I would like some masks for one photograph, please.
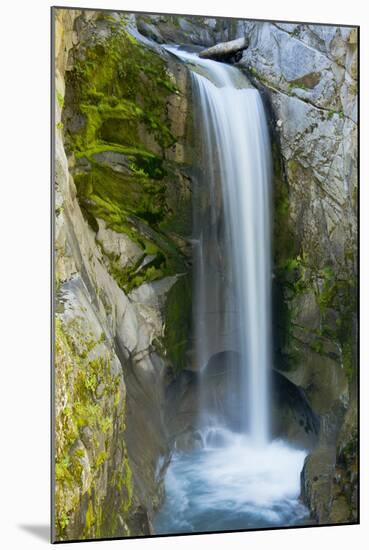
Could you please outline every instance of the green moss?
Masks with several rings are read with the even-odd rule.
[[[88,157],[93,166],[88,172],[80,172],[75,174],[75,178],[79,199],[86,209],[95,217],[101,217],[108,222],[123,223],[127,222],[127,217],[133,214],[147,223],[154,225],[161,221],[165,214],[163,203],[165,188],[162,182],[153,182],[154,178],[149,176],[149,172],[156,177],[160,170],[160,163],[151,158],[136,154],[127,154],[127,159],[135,169],[139,168],[141,172],[137,175],[137,170],[134,178],[128,175],[117,172],[108,166],[94,161],[93,158],[96,154],[96,150]],[[119,152],[123,153],[122,148]]]
[[[329,110],[327,114],[327,118],[330,120],[334,115],[338,115],[340,119],[343,119],[344,117],[345,116],[343,111],[331,110]]]
[[[124,516],[128,513],[132,505],[133,497],[133,477],[126,448],[124,446],[123,451],[123,458],[122,462],[119,467],[113,473],[112,479],[110,484],[111,488],[117,490],[124,497],[121,504],[120,513]]]
[[[102,243],[97,241],[106,259],[106,266],[110,274],[115,280],[120,288],[121,288],[127,293],[144,283],[153,281],[168,275],[171,271],[169,262],[162,252],[151,242],[143,243],[144,247],[144,252],[133,265],[129,265],[124,268],[121,267],[120,260],[120,256],[106,251]],[[144,259],[149,255],[154,257],[141,268]]]
[[[113,420],[111,416],[106,416],[108,417],[103,417],[100,421],[100,427],[103,434],[108,434],[113,432]],[[117,407],[119,400],[121,396],[119,391],[117,391],[116,394],[114,402],[114,407]]]
[[[62,532],[66,529],[69,523],[69,518],[66,512],[64,510],[60,515],[58,519],[58,523],[59,531]]]
[[[254,67],[250,66],[249,68],[248,66],[248,73],[255,78],[259,79],[260,80],[261,78],[258,72]]]
[[[290,209],[289,190],[285,176],[280,152],[276,140],[272,140],[273,175],[273,189],[274,193],[273,202],[274,207],[273,214],[273,255],[275,278],[273,282],[275,331],[275,360],[280,368],[293,368],[292,355],[286,356],[286,350],[291,350],[291,309],[286,296],[288,288],[294,281],[293,263],[290,262],[297,256],[295,242],[295,237],[290,218]]]
[[[274,140],[272,148],[273,160],[274,219],[273,228],[274,258],[274,262],[277,270],[284,269],[287,263],[293,258],[297,256],[297,247],[295,243],[296,238],[294,233],[294,229],[291,224],[290,215],[290,206],[289,191],[284,174],[281,162],[281,155]],[[296,170],[297,166],[292,160],[288,163],[289,170]]]
[[[173,201],[167,189],[174,189],[173,195],[177,194],[176,180],[178,173],[174,173],[171,163],[166,160],[166,152],[175,142],[168,115],[167,104],[170,95],[179,92],[162,58],[154,52],[138,43],[126,30],[125,24],[115,23],[110,29],[110,37],[98,39],[87,48],[76,62],[73,70],[68,72],[67,88],[69,109],[65,116],[66,141],[67,149],[77,160],[74,176],[78,198],[83,215],[93,230],[98,231],[98,218],[103,219],[111,230],[127,234],[131,240],[143,248],[145,254],[155,255],[155,259],[140,270],[138,265],[122,270],[118,258],[105,254],[109,271],[121,288],[127,292],[143,283],[180,272],[185,270],[184,256],[170,234],[188,230],[187,219],[191,210],[191,197],[173,214]],[[119,154],[121,169],[117,169],[109,153]],[[77,131],[73,120],[77,114],[79,122]],[[149,151],[147,143],[151,143],[154,151]]]
[[[288,85],[288,90],[289,92],[293,92],[296,89],[308,90],[309,88],[302,82],[290,82]]]
[[[270,84],[264,76],[255,69],[255,67],[250,66],[246,68],[246,75],[257,80],[262,84],[268,88],[269,88]]]
[[[164,61],[156,54],[138,43],[123,27],[111,28],[111,35],[87,50],[85,59],[78,60],[71,75],[74,81],[75,99],[86,119],[85,127],[76,135],[72,136],[73,143],[82,150],[98,137],[100,131],[109,143],[113,135],[113,143],[121,143],[127,145],[131,142],[138,143],[138,125],[143,124],[148,132],[153,134],[155,139],[164,149],[172,145],[175,141],[170,129],[169,121],[166,117],[166,101],[169,94],[178,92],[176,86],[168,75]],[[118,136],[107,126],[103,128],[103,122],[110,120],[123,120],[132,122],[125,129],[119,128]]]
[[[124,417],[125,411],[121,405],[120,376],[111,373],[109,351],[103,356],[93,359],[89,359],[89,353],[106,338],[103,332],[96,341],[80,329],[77,318],[70,322],[66,328],[57,317],[55,331],[56,386],[67,392],[66,404],[58,413],[56,420],[56,433],[57,447],[55,459],[56,497],[56,526],[58,537],[62,539],[70,521],[71,516],[79,505],[83,471],[83,459],[87,452],[81,445],[81,433],[88,426],[92,435],[88,454],[92,478],[90,487],[94,487],[94,476],[99,476],[99,469],[109,458],[109,447],[113,432],[114,418],[119,419],[121,431],[119,437],[123,446]],[[96,515],[98,509],[104,503],[96,504],[96,514],[93,514],[94,508],[90,501],[87,511],[85,537],[90,537],[97,533]],[[102,433],[109,446],[104,449],[100,448]],[[106,409],[106,402],[111,402],[111,409]],[[96,395],[100,383],[99,396]],[[65,494],[70,495],[66,499]]]
[[[354,335],[354,317],[356,310],[356,283],[348,273],[337,273],[330,264],[319,269],[311,265],[308,256],[304,254],[287,260],[278,271],[278,276],[290,293],[289,301],[306,292],[313,292],[320,312],[320,328],[316,331],[308,330],[310,346],[316,353],[324,354],[324,341],[329,340],[338,343],[342,351],[342,364],[348,378],[352,380],[354,365],[353,347]],[[337,319],[335,327],[329,320],[330,312],[335,312]]]
[[[278,276],[282,278],[286,287],[292,292],[294,296],[299,295],[309,288],[309,282],[307,278],[307,261],[306,256],[297,255],[279,263]]]
[[[125,448],[125,452],[123,462],[123,466],[119,484],[118,483],[118,487],[121,491],[125,489],[125,498],[122,504],[122,511],[125,515],[129,510],[132,504],[133,494],[133,482],[132,471],[130,466],[126,449]]]
[[[95,462],[95,468],[97,469],[107,460],[108,456],[106,451],[103,451],[98,454],[98,455]]]
[[[319,306],[322,313],[324,313],[328,307],[333,307],[334,296],[336,292],[335,281],[335,274],[331,266],[328,266],[319,271],[319,277],[323,279],[323,283],[319,292],[317,296],[317,302]]]
[[[356,313],[357,304],[356,295],[356,282],[352,275],[350,267],[345,271],[338,271],[329,265],[315,272],[312,275],[319,284],[316,283],[316,299],[319,306],[321,319],[321,334],[326,336],[339,343],[342,351],[342,364],[348,378],[351,382],[354,371],[355,360],[353,351],[355,338],[354,327],[354,320]],[[330,311],[336,311],[337,318],[335,326],[328,326],[328,316]]]
[[[184,276],[179,278],[170,290],[167,296],[165,316],[165,324],[164,347],[172,364],[174,372],[178,372],[187,366],[187,362],[186,352],[189,350],[189,339],[191,332],[192,308],[192,295],[191,280],[190,276]]]
[[[58,105],[62,108],[64,107],[64,98],[62,94],[58,91],[56,91],[56,97]]]
[[[124,25],[115,25],[107,39],[102,39],[86,50],[84,58],[78,60],[69,75],[68,85],[72,92],[71,105],[75,113],[79,113],[84,122],[77,132],[67,119],[66,130],[67,148],[79,159],[87,159],[88,165],[78,162],[74,177],[81,209],[90,226],[97,232],[98,228],[96,218],[103,218],[114,231],[127,233],[135,242],[143,239],[159,248],[165,257],[166,270],[174,273],[183,262],[179,261],[180,254],[171,239],[162,234],[159,226],[165,221],[168,211],[166,206],[165,161],[165,151],[175,143],[167,113],[167,102],[170,95],[179,92],[167,71],[166,64],[160,56],[140,44],[125,30]],[[126,169],[118,172],[100,154],[110,152],[120,154]],[[146,135],[151,135],[161,150],[160,154],[151,152],[140,139],[144,127]],[[152,281],[161,274],[151,266],[139,278],[146,280],[149,275]],[[146,231],[141,222],[155,231]],[[149,232],[153,238],[147,238]]]
[[[315,339],[310,345],[310,346],[312,349],[314,351],[319,354],[322,354],[324,349],[323,342],[319,339]]]
[[[92,500],[90,500],[88,506],[85,518],[85,524],[86,538],[88,537],[88,533],[91,533],[93,528],[95,524],[95,515],[94,513]]]

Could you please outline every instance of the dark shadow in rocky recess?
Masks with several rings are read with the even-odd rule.
[[[40,525],[40,524],[31,525],[31,524],[27,525],[23,525],[25,524],[17,526],[21,529],[33,535],[37,538],[45,542],[50,543],[50,526],[45,524]]]

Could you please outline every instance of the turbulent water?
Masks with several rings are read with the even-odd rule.
[[[187,453],[176,453],[171,462],[165,479],[166,500],[155,521],[157,534],[250,529],[301,524],[306,520],[307,510],[298,500],[300,489],[300,474],[305,456],[305,452],[292,449],[279,440],[258,448],[247,436],[227,432],[222,434],[224,445],[210,444],[203,448]]]
[[[166,500],[155,521],[157,533],[206,531],[242,529],[294,524],[302,522],[308,511],[298,501],[300,490],[300,474],[306,452],[292,448],[283,442],[270,440],[269,418],[271,355],[271,241],[270,234],[271,156],[266,119],[260,94],[235,67],[209,60],[201,60],[195,55],[171,48],[172,52],[189,64],[191,72],[199,155],[197,186],[194,192],[194,292],[195,360],[200,374],[199,421],[197,429],[199,449],[174,454],[166,476]]]

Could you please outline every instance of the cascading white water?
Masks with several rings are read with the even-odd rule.
[[[265,443],[268,437],[268,383],[270,368],[270,284],[271,279],[270,264],[270,207],[269,203],[270,187],[270,148],[264,112],[258,90],[250,88],[236,88],[231,79],[231,68],[217,62],[208,62],[206,66],[217,85],[204,76],[193,73],[197,91],[196,96],[199,102],[202,127],[206,128],[205,172],[216,180],[214,154],[218,156],[219,178],[224,208],[224,222],[229,232],[228,239],[231,277],[234,285],[234,303],[237,313],[230,321],[235,325],[228,328],[235,334],[236,345],[241,356],[241,369],[239,373],[240,392],[246,407],[240,406],[240,426],[243,431],[248,427],[252,440]],[[207,284],[213,275],[207,263],[200,276],[205,279],[198,282],[200,287]],[[203,326],[197,335],[198,346],[206,345],[206,338],[202,337],[207,328]],[[209,350],[200,352],[209,357]]]
[[[193,55],[177,51],[177,55],[192,62],[197,70],[206,71],[206,76],[192,71],[194,100],[197,110],[196,125],[201,136],[202,146],[201,159],[204,207],[195,212],[197,249],[195,256],[195,323],[196,360],[199,367],[204,369],[216,351],[232,349],[240,354],[241,369],[233,371],[234,381],[230,380],[229,389],[223,397],[230,402],[235,398],[240,401],[238,409],[238,426],[243,433],[248,432],[255,442],[264,443],[268,440],[269,375],[271,367],[271,312],[270,295],[271,281],[270,196],[271,190],[270,179],[271,163],[267,124],[260,95],[237,69],[222,63],[200,59]],[[221,217],[225,228],[225,236],[220,239],[216,229]],[[222,271],[223,279],[214,291],[214,272]],[[234,314],[227,317],[227,327],[220,327],[222,313],[230,311]],[[206,387],[208,375],[205,371],[202,385]],[[202,403],[199,408],[206,414],[206,403]],[[215,423],[223,420],[218,416]],[[232,287],[225,292],[227,285]]]
[[[270,233],[271,205],[271,154],[264,108],[259,93],[236,68],[169,47],[173,53],[189,64],[191,71],[198,149],[198,174],[194,190],[194,293],[195,359],[200,375],[199,431],[203,444],[201,449],[174,455],[166,477],[166,503],[155,520],[158,533],[251,528],[299,523],[306,515],[306,510],[298,501],[300,489],[299,478],[306,452],[288,446],[280,441],[270,441],[269,410],[269,380],[271,369],[271,241]]]

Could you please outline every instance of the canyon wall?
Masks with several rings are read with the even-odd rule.
[[[163,473],[170,454],[163,419],[164,388],[163,377],[170,376],[186,360],[191,304],[190,263],[191,205],[190,178],[184,147],[189,141],[187,77],[185,70],[160,52],[144,46],[135,37],[135,23],[131,18],[111,13],[56,9],[55,14],[55,306],[55,470],[56,492],[55,539],[60,540],[152,534],[152,514],[162,498]]]
[[[152,534],[152,518],[163,497],[163,478],[174,442],[185,447],[196,415],[196,367],[193,363],[191,332],[192,301],[192,191],[195,184],[193,110],[188,69],[159,45],[168,42],[201,48],[245,36],[249,45],[236,64],[260,91],[268,114],[273,152],[274,234],[273,296],[274,300],[274,385],[277,396],[272,406],[281,419],[275,433],[312,448],[302,472],[302,494],[318,523],[355,522],[357,511],[357,150],[357,30],[352,28],[145,15],[131,16],[117,13],[56,9],[55,14],[55,423],[56,540]]]
[[[358,82],[358,29],[352,27],[243,21],[224,19],[139,15],[138,25],[142,32],[158,43],[175,42],[197,47],[208,47],[223,41],[245,38],[246,46],[236,64],[261,92],[268,115],[273,151],[274,256],[273,289],[274,369],[283,377],[274,379],[276,402],[272,404],[285,424],[276,426],[276,434],[288,434],[297,441],[305,439],[296,427],[296,419],[308,432],[312,423],[318,436],[317,448],[308,456],[302,475],[302,494],[316,520],[322,523],[351,522],[357,518],[357,211],[358,177],[357,124]],[[299,407],[305,411],[297,415],[293,407],[285,404],[292,398],[290,392],[300,392]],[[179,390],[187,399],[191,408],[191,393],[182,382]],[[187,384],[193,384],[192,376],[187,376]],[[303,443],[309,444],[310,433]],[[285,387],[286,379],[293,384]]]
[[[276,330],[275,368],[303,390],[313,410],[320,418],[320,445],[308,458],[302,476],[303,494],[318,522],[338,522],[355,520],[357,509],[357,300],[357,80],[358,30],[348,27],[245,22],[243,29],[249,39],[249,45],[240,62],[264,96],[271,113],[275,163],[274,207],[275,211],[274,255],[275,269],[275,305],[274,326]]]

